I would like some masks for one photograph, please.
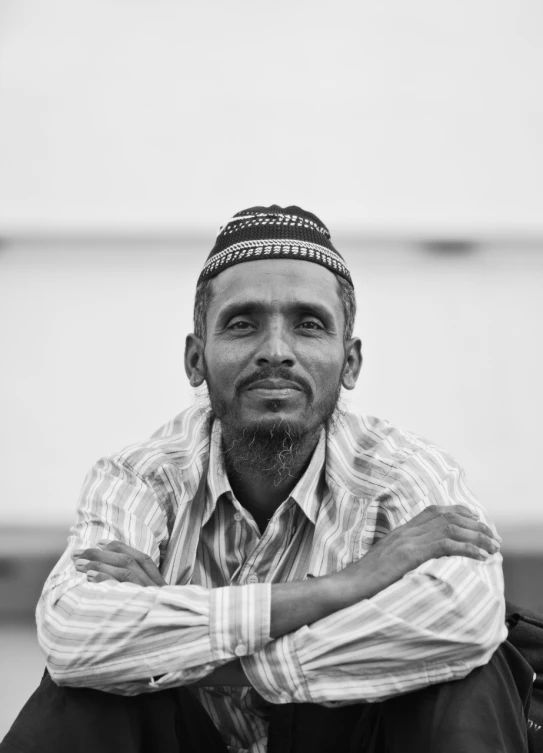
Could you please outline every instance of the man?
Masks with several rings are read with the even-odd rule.
[[[221,230],[198,281],[195,305],[195,332],[186,339],[185,369],[192,386],[208,385],[210,410],[187,409],[150,439],[96,463],[85,483],[66,552],[47,580],[37,611],[39,637],[53,681],[46,694],[62,693],[63,735],[45,721],[42,747],[56,735],[67,750],[186,751],[400,751],[472,753],[527,750],[524,709],[532,673],[501,646],[506,636],[499,536],[467,488],[459,465],[443,451],[378,419],[342,412],[337,408],[341,388],[354,389],[362,363],[360,340],[353,336],[355,302],[351,276],[321,220],[300,208],[271,206],[240,211]]]

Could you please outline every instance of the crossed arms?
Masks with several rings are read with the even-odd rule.
[[[485,523],[443,498],[447,510],[431,507],[387,535],[361,559],[340,572],[301,582],[236,586],[208,590],[200,586],[163,586],[158,568],[159,546],[167,540],[165,506],[151,487],[127,467],[109,466],[88,482],[89,493],[83,495],[69,547],[47,581],[38,609],[39,638],[53,679],[59,684],[91,687],[128,695],[184,684],[251,684],[270,702],[298,702],[374,701],[436,682],[459,678],[486,662],[505,637],[500,557]],[[75,548],[90,563],[77,570],[71,557]],[[95,545],[103,537],[121,542],[99,550]],[[87,570],[102,570],[102,576],[87,579]],[[120,565],[123,574],[106,570]],[[101,581],[105,574],[116,578]]]

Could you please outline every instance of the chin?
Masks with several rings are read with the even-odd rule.
[[[306,415],[300,415],[300,411],[278,410],[268,410],[257,415],[253,414],[243,418],[238,425],[239,429],[260,434],[269,433],[276,431],[283,431],[301,436],[314,429],[314,422]]]

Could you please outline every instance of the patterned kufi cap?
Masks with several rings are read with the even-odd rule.
[[[352,284],[351,276],[342,257],[333,246],[328,229],[315,215],[296,206],[282,207],[275,205],[268,207],[254,207],[240,211],[221,227],[214,246],[209,255],[200,276],[199,281],[216,276],[226,268],[247,261],[274,259],[293,259],[314,262],[326,267]]]

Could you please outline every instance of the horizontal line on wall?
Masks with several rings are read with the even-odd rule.
[[[415,246],[438,252],[464,252],[480,246],[539,248],[543,247],[543,227],[531,229],[513,228],[508,229],[467,227],[448,228],[444,227],[397,228],[340,226],[336,225],[337,230],[332,230],[332,239],[338,248],[341,244],[368,246]],[[218,228],[212,226],[156,227],[98,226],[94,227],[77,226],[47,227],[33,226],[5,227],[0,227],[0,245],[97,245],[114,245],[130,247],[152,243],[164,246],[194,243],[212,245]]]
[[[66,545],[70,522],[65,526],[46,526],[0,525],[0,555],[5,557],[10,556],[23,556],[27,554],[52,554],[62,552]],[[507,552],[539,554],[543,557],[543,524],[538,521],[533,523],[517,524],[502,523],[498,521],[498,530],[503,539],[502,549]]]

